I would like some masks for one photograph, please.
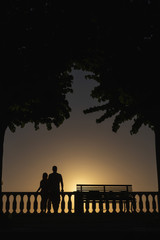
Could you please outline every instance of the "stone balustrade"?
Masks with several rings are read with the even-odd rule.
[[[98,193],[98,196],[92,193],[70,192],[65,192],[60,194],[61,199],[58,212],[60,214],[64,213],[65,214],[83,213],[87,214],[112,214],[116,213],[118,214],[122,213],[127,214],[127,213],[134,214],[142,214],[146,213],[153,214],[157,214],[159,211],[159,192],[132,192],[127,195],[124,193],[121,194],[116,192],[112,193]],[[41,194],[36,192],[3,192],[0,200],[1,202],[1,206],[0,210],[1,214],[9,214],[7,213],[16,214],[38,214],[42,213],[41,206]],[[49,201],[48,202],[48,206],[45,214],[54,214],[54,211]]]

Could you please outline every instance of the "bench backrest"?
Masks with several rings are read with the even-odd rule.
[[[132,192],[132,185],[105,185],[89,184],[91,185],[87,184],[79,184],[75,185],[77,186],[77,191],[82,192]]]

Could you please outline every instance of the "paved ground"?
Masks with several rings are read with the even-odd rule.
[[[58,215],[14,215],[0,216],[0,232],[11,233],[22,233],[26,232],[43,233],[51,232],[58,233],[71,233],[75,234],[79,233],[85,233],[85,232],[94,234],[99,233],[105,234],[104,233],[119,237],[120,236],[129,236],[129,239],[141,239],[145,236],[160,236],[160,216],[156,215],[109,215],[96,215],[91,214],[87,215],[68,215],[70,214]]]

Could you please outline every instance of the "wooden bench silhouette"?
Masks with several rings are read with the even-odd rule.
[[[133,205],[135,200],[132,195],[132,185],[112,185],[100,184],[102,185],[94,184],[77,184],[76,187],[78,193],[80,193],[81,197],[81,201],[85,202],[84,203],[88,202],[92,202],[105,203],[109,204],[110,203],[118,203],[124,206],[126,212],[130,210],[133,211]]]

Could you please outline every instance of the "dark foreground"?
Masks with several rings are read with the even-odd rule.
[[[160,216],[156,215],[98,215],[94,214],[82,215],[67,214],[61,215],[62,214],[56,215],[11,215],[6,216],[6,215],[0,217],[0,232],[9,232],[13,234],[15,232],[35,232],[43,233],[47,232],[64,233],[83,233],[87,232],[94,233],[106,233],[121,236],[129,234],[132,238],[135,237],[135,239],[141,239],[138,237],[151,235],[152,236],[156,236],[160,235]]]

